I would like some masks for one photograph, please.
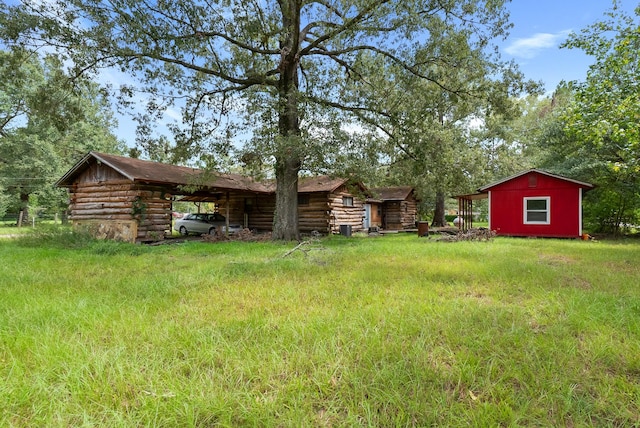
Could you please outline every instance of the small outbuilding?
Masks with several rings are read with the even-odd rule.
[[[386,230],[399,230],[415,228],[416,226],[418,202],[414,188],[409,186],[395,186],[393,187],[384,187],[371,189],[371,193],[374,199],[371,199],[372,207],[379,207],[377,217],[372,212],[372,218],[377,218],[380,223],[379,226]]]
[[[473,200],[488,198],[489,210],[489,228],[499,235],[510,236],[575,238],[582,236],[582,203],[583,193],[593,188],[592,184],[572,179],[537,169],[532,169],[479,188],[478,193],[458,196],[460,216],[465,220],[461,227],[470,227],[472,223]]]

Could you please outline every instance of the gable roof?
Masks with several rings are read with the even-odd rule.
[[[478,189],[479,192],[488,192],[492,188],[503,183],[510,181],[517,178],[533,172],[548,176],[554,178],[573,183],[581,187],[585,188],[590,189],[594,187],[594,185],[589,183],[579,181],[555,174],[550,173],[542,170],[536,169],[531,169],[511,176],[492,183]]]
[[[208,173],[199,169],[149,161],[98,152],[90,152],[78,162],[61,178],[57,181],[56,185],[62,187],[68,187],[72,185],[75,178],[91,165],[95,163],[101,163],[107,165],[132,182],[139,182],[149,184],[162,184],[174,186],[199,184],[209,188],[220,188],[236,190],[243,190],[266,193],[273,192],[269,187],[248,177],[238,174],[228,174]]]
[[[391,186],[393,187],[388,187],[374,188],[370,190],[373,196],[381,200],[386,201],[399,201],[406,200],[414,190],[412,186]]]

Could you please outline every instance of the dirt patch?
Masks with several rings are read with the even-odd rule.
[[[544,254],[539,256],[539,262],[550,265],[555,266],[570,264],[575,263],[576,260],[572,257],[564,255],[560,255],[556,254],[554,255]]]

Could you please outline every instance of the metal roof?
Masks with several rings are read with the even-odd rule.
[[[324,175],[323,176],[309,177],[300,177],[298,184],[298,191],[303,193],[320,192],[331,192],[346,184],[349,180],[342,178],[334,178]]]
[[[489,193],[486,192],[482,193],[477,193],[461,195],[456,195],[452,197],[454,198],[468,200],[475,200],[488,199],[488,194]]]
[[[193,185],[202,186],[210,189],[217,188],[221,189],[242,190],[263,193],[270,193],[274,192],[269,186],[239,174],[225,174],[209,172],[193,168],[136,159],[123,156],[94,152],[90,152],[72,167],[56,184],[61,187],[68,187],[72,185],[75,178],[93,163],[101,163],[107,165],[125,177],[133,182],[140,182],[150,184],[157,184],[173,186],[184,186]]]
[[[595,186],[591,184],[572,179],[562,176],[537,169],[531,169],[508,177],[487,185],[478,189],[479,192],[487,192],[491,188],[498,185],[522,176],[533,172],[537,173],[558,179],[574,183],[582,187],[591,189]]]
[[[393,187],[387,187],[375,188],[371,189],[372,196],[378,199],[385,201],[401,201],[406,199],[411,193],[414,190],[413,187],[407,186],[395,186]]]

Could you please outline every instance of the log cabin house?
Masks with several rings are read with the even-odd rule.
[[[233,200],[252,200],[274,193],[269,187],[244,176],[235,174],[209,174],[197,169],[166,164],[95,152],[90,152],[70,169],[56,184],[69,190],[69,204],[70,218],[73,224],[88,226],[98,237],[136,242],[162,240],[171,227],[172,202],[181,194],[204,200],[224,201],[227,208]],[[239,212],[226,212],[228,221],[245,220]]]
[[[298,193],[299,232],[307,232],[316,231],[327,234],[340,232],[342,227],[347,227],[352,233],[363,230],[364,204],[364,195],[368,190],[360,183],[351,183],[348,179],[340,178],[332,178],[328,176],[319,176],[317,177],[304,177],[299,180]]]
[[[275,207],[275,187],[270,183],[261,183],[239,174],[212,174],[196,169],[95,152],[90,152],[78,162],[58,181],[57,186],[68,188],[70,218],[73,224],[88,226],[98,237],[136,242],[161,240],[171,230],[173,201],[214,202],[219,212],[225,216],[229,223],[238,223],[256,231],[271,231]],[[317,231],[324,234],[340,232],[340,226],[348,226],[354,232],[363,229],[363,212],[365,187],[361,184],[351,184],[345,179],[320,176],[299,179],[299,227],[301,232]]]

